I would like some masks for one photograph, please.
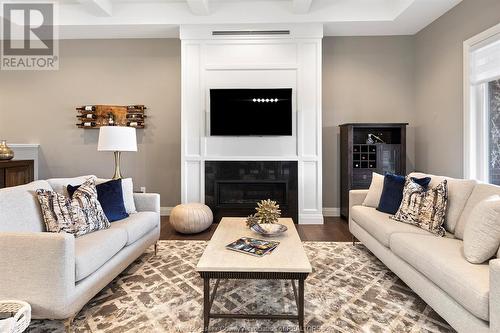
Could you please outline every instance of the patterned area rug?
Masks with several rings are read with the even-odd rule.
[[[455,332],[448,324],[377,259],[362,245],[353,246],[349,243],[305,242],[304,245],[314,271],[305,282],[305,307],[307,332]],[[203,281],[195,271],[196,264],[206,245],[204,241],[160,241],[158,256],[154,256],[150,249],[85,306],[79,314],[74,324],[75,332],[201,332],[202,323]],[[213,307],[216,312],[270,312],[296,313],[291,284],[287,281],[270,281],[228,280],[221,281]],[[297,324],[291,321],[211,319],[210,332],[297,332]],[[64,324],[58,321],[39,320],[33,321],[28,332],[64,332]]]

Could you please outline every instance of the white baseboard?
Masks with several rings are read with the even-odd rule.
[[[340,208],[334,207],[330,207],[326,208],[327,207],[323,208],[323,216],[326,217],[339,217],[340,215]]]
[[[160,207],[160,216],[170,216],[171,212],[171,210],[174,208],[172,207]]]
[[[333,207],[325,208],[327,207],[323,208],[323,216],[326,217],[339,217],[340,215],[340,208]],[[170,216],[172,208],[174,207],[161,207],[160,210],[160,215],[163,216]]]

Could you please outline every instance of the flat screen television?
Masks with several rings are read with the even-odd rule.
[[[210,89],[210,136],[292,136],[292,88],[277,88],[275,89]]]

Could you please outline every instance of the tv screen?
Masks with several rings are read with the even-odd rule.
[[[292,135],[292,88],[278,88],[276,89],[210,89],[210,135],[215,136],[288,136]]]

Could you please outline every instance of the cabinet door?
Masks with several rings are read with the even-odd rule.
[[[28,166],[19,166],[15,167],[9,167],[4,169],[5,171],[5,187],[9,187],[21,185],[29,183],[31,181],[30,172],[30,167]]]
[[[401,148],[399,144],[380,144],[379,147],[378,157],[377,159],[378,169],[382,175],[386,172],[397,174],[401,174],[401,167],[400,163],[401,153]]]

